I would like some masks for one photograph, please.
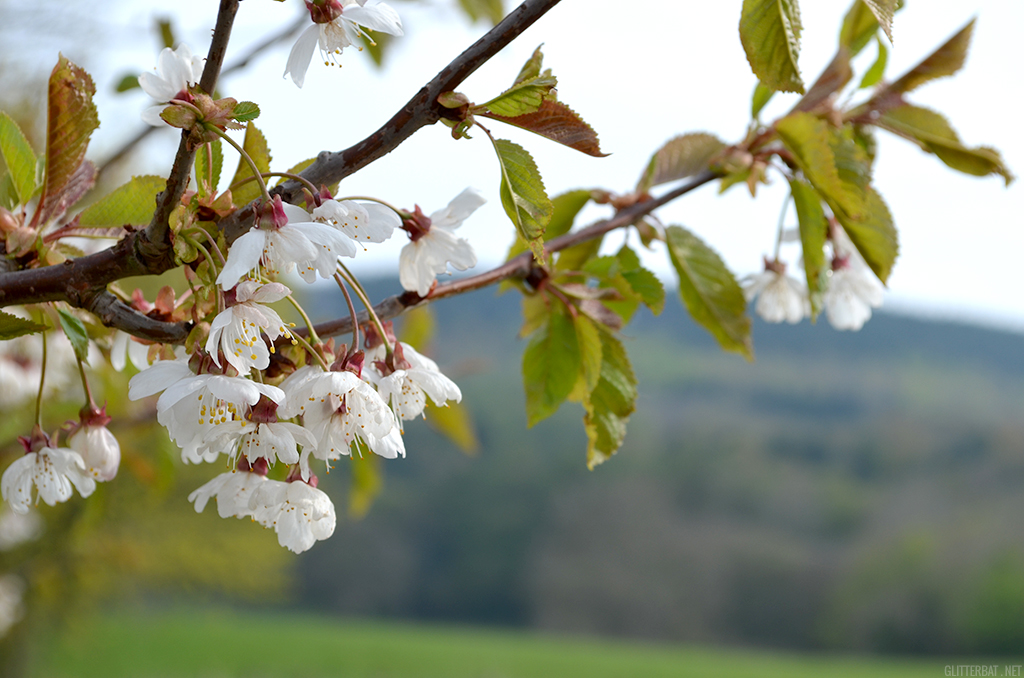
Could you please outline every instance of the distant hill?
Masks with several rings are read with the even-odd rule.
[[[314,608],[348,613],[504,624],[641,637],[793,647],[940,653],[1012,653],[1024,650],[1024,423],[1024,339],[1013,333],[878,313],[859,333],[837,333],[824,322],[791,326],[754,325],[756,363],[720,351],[708,335],[688,319],[677,298],[670,298],[661,318],[642,315],[622,332],[640,381],[641,398],[622,452],[591,473],[585,469],[582,409],[572,404],[533,429],[526,429],[520,378],[519,296],[486,290],[432,305],[438,329],[432,354],[462,388],[483,445],[478,457],[466,457],[421,423],[406,426],[408,459],[387,463],[386,490],[365,520],[339,524],[338,533],[299,561],[303,601]],[[398,291],[396,284],[371,284],[374,299]],[[326,480],[344,494],[344,465]]]

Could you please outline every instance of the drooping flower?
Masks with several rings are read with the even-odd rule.
[[[343,49],[354,44],[360,35],[367,35],[361,28],[379,31],[396,36],[403,35],[401,20],[397,12],[389,6],[376,0],[328,0],[317,4],[306,2],[314,23],[300,34],[289,55],[283,77],[291,76],[294,83],[301,88],[314,52],[318,44],[326,64],[342,53]]]
[[[201,513],[210,499],[215,498],[217,502],[218,512],[221,518],[235,517],[240,518],[252,515],[250,500],[255,490],[266,481],[267,466],[264,461],[251,466],[245,460],[240,460],[238,468],[229,472],[220,474],[188,495],[188,501],[193,502],[197,513]]]
[[[79,453],[67,448],[61,448],[36,426],[31,438],[20,438],[26,450],[26,454],[11,464],[0,479],[0,493],[15,512],[26,514],[32,505],[40,499],[50,506],[69,500],[73,493],[72,487],[78,490],[81,496],[88,497],[95,490],[96,482],[86,474],[85,464]],[[33,486],[38,494],[33,499]]]
[[[200,56],[193,56],[188,45],[182,44],[175,51],[167,47],[161,51],[155,73],[143,73],[138,78],[139,84],[143,91],[159,103],[145,110],[142,114],[142,119],[150,125],[159,126],[166,124],[160,115],[171,99],[191,101],[192,97],[188,90],[199,82],[202,75],[204,59]]]
[[[133,340],[131,335],[118,329],[114,334],[110,354],[110,364],[117,371],[123,371],[129,361],[137,370],[145,370],[150,366],[148,355],[149,347]]]
[[[305,425],[318,441],[313,456],[322,460],[331,460],[350,454],[350,445],[358,439],[375,453],[388,459],[405,455],[404,444],[400,436],[390,435],[398,432],[395,416],[374,388],[351,371],[326,371],[307,365],[291,375],[280,385],[287,395],[286,403],[280,408],[280,415],[286,418],[303,415]]]
[[[295,269],[306,283],[315,282],[317,273],[327,279],[334,275],[338,256],[355,257],[356,249],[354,242],[331,225],[315,221],[303,208],[282,202],[279,196],[274,196],[274,202],[264,208],[259,226],[252,228],[234,242],[229,250],[226,263],[216,281],[225,290],[235,287],[241,278],[262,264],[271,275],[287,273]]]
[[[400,422],[423,415],[428,395],[436,405],[443,405],[449,400],[461,402],[461,392],[457,385],[442,373],[434,361],[420,354],[409,345],[395,342],[392,358],[394,370],[382,356],[367,367],[367,375],[376,386],[383,400],[388,403],[398,418]],[[383,345],[376,353],[383,353]]]
[[[328,198],[311,212],[315,220],[331,224],[354,241],[358,243],[372,242],[382,243],[391,237],[395,229],[401,227],[401,219],[395,211],[377,203],[359,203],[352,201],[337,201]]]
[[[24,612],[22,599],[25,588],[25,582],[15,574],[5,574],[0,579],[0,637],[5,636],[12,626],[22,619]]]
[[[805,285],[798,280],[785,275],[786,265],[778,261],[769,261],[765,259],[765,271],[745,277],[743,284],[744,294],[748,303],[756,297],[755,311],[766,321],[772,323],[780,323],[784,321],[793,324],[798,323],[809,311],[809,302]]]
[[[276,403],[284,402],[284,392],[279,388],[242,378],[216,374],[193,374],[187,360],[160,361],[149,369],[134,376],[129,384],[129,399],[135,400],[163,391],[157,402],[157,418],[182,450],[182,459],[189,463],[211,462],[215,460],[224,449],[214,445],[220,441],[220,432],[240,433],[249,408],[253,406],[264,396]]]
[[[216,316],[210,327],[210,332],[205,349],[220,367],[219,351],[223,353],[228,362],[241,374],[248,374],[253,367],[261,371],[269,366],[269,348],[260,335],[262,331],[272,341],[289,332],[279,315],[272,308],[262,305],[285,299],[291,291],[281,283],[272,283],[264,285],[248,280],[235,285],[233,296],[229,292],[226,297],[233,297],[233,304]]]
[[[249,504],[253,519],[266,527],[275,529],[280,545],[296,553],[301,553],[311,548],[316,541],[329,538],[334,532],[336,525],[335,509],[328,495],[316,488],[316,476],[310,476],[308,483],[296,478],[289,482],[268,480],[256,486],[252,492]]]
[[[404,289],[417,292],[421,297],[427,295],[438,275],[446,273],[449,265],[458,270],[465,270],[476,265],[476,255],[468,241],[454,235],[454,230],[478,208],[487,201],[475,188],[467,188],[450,202],[445,208],[425,217],[418,205],[412,219],[406,219],[402,227],[409,232],[411,242],[404,246],[400,254],[400,281]]]
[[[228,452],[232,457],[236,448],[250,465],[261,459],[271,466],[278,460],[287,464],[296,464],[301,460],[296,446],[300,445],[311,451],[317,446],[317,441],[309,431],[298,424],[278,421],[277,413],[278,407],[277,403],[263,395],[260,400],[240,422],[240,426],[221,427],[208,431],[205,445],[211,449],[217,449]]]
[[[824,292],[823,301],[829,321],[836,329],[858,331],[871,316],[872,308],[881,307],[884,297],[884,287],[864,260],[852,242],[840,226],[834,226],[832,230],[833,256],[831,273],[828,286]]]
[[[121,458],[119,443],[106,426],[112,420],[105,414],[105,407],[101,409],[87,407],[82,410],[79,422],[68,435],[68,446],[80,454],[84,462],[87,474],[98,481],[110,481],[116,476]]]

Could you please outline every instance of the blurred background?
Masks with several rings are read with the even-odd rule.
[[[592,472],[586,470],[582,409],[568,403],[554,418],[526,429],[520,373],[520,298],[487,290],[441,302],[407,320],[403,331],[431,338],[427,351],[462,389],[471,425],[456,442],[420,421],[406,426],[407,459],[376,464],[383,486],[360,484],[359,464],[340,464],[320,482],[340,510],[336,535],[297,557],[256,525],[194,512],[184,497],[211,477],[211,469],[185,466],[147,404],[123,402],[129,373],[98,376],[123,452],[121,473],[88,500],[41,508],[26,525],[0,508],[0,662],[9,675],[713,675],[861,675],[935,675],[951,656],[1010,664],[1024,653],[1024,369],[1021,353],[1019,186],[959,176],[904,143],[883,138],[876,181],[896,217],[904,248],[883,311],[857,333],[834,332],[825,322],[781,327],[754,321],[755,364],[723,353],[672,297],[658,319],[644,312],[622,332],[640,383],[640,399],[621,453]],[[754,82],[736,37],[739,3],[681,10],[688,3],[578,4],[567,1],[466,84],[465,92],[482,101],[506,87],[539,41],[561,82],[558,93],[598,130],[611,159],[581,159],[540,139],[508,133],[535,154],[551,194],[583,185],[627,192],[654,150],[675,133],[709,129],[728,141],[744,134]],[[279,41],[221,84],[221,94],[262,104],[261,125],[279,168],[365,137],[489,24],[496,2],[396,2],[408,35],[385,45],[381,70],[366,51],[345,53],[341,70],[313,64],[303,90],[279,78],[292,38]],[[98,11],[82,3],[20,3],[0,1],[0,104],[39,146],[46,78],[59,50],[95,76],[101,123],[89,156],[102,165],[144,128],[137,114],[148,103],[138,90],[117,94],[115,85],[155,64],[164,18],[175,36],[204,53],[215,8],[193,1],[162,9],[115,1]],[[968,68],[927,102],[947,112],[968,143],[997,145],[1018,172],[1022,155],[1011,88],[989,84],[1009,77],[1007,29],[1021,18],[1012,3],[976,2],[969,8],[914,2],[898,16],[891,74],[910,67],[979,10],[980,22]],[[480,252],[480,270],[501,260],[512,236],[501,210],[488,144],[454,141],[441,128],[421,131],[409,144],[346,182],[343,193],[374,195],[430,213],[473,182],[492,199],[462,230]],[[738,275],[754,271],[773,241],[783,189],[769,185],[753,200],[737,191],[688,197],[662,216],[700,232]],[[133,175],[166,171],[178,135],[160,129],[105,169],[97,197]],[[228,64],[299,17],[299,4],[244,3]],[[805,8],[805,79],[811,80],[830,55],[844,8]],[[403,237],[354,263],[375,300],[402,291],[391,275]],[[642,103],[627,112],[606,102],[665,64],[669,49],[679,76],[645,84]],[[32,408],[4,405],[0,434],[8,460],[31,425]],[[340,315],[336,289],[313,287],[306,299],[322,320]],[[70,387],[48,415],[53,425],[74,417],[81,403]],[[537,647],[535,635],[475,636],[479,629],[541,632],[558,643]],[[572,52],[590,41],[602,45],[593,60]],[[254,663],[270,643],[282,664]],[[667,273],[664,253],[654,252],[648,265]],[[451,651],[431,664],[439,645]]]

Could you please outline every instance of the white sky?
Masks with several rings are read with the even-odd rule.
[[[749,119],[749,99],[755,83],[737,37],[740,2],[565,0],[459,88],[473,100],[484,101],[507,87],[537,44],[544,43],[545,63],[559,78],[559,98],[574,108],[598,131],[608,158],[594,159],[525,132],[492,123],[492,132],[522,144],[535,156],[550,194],[584,186],[629,191],[653,151],[671,136],[691,131],[711,131],[729,143],[742,137]],[[1020,295],[1020,261],[1024,253],[1022,181],[1005,188],[1000,177],[975,178],[956,173],[908,143],[880,132],[875,184],[889,204],[901,236],[901,254],[890,281],[887,307],[1024,329],[1024,295]],[[469,25],[448,0],[413,3],[396,0],[393,5],[403,17],[407,35],[396,41],[383,73],[373,68],[363,54],[345,52],[340,69],[313,62],[302,91],[281,77],[289,45],[268,51],[245,72],[220,85],[223,94],[259,102],[264,113],[258,121],[281,171],[323,149],[341,150],[372,132],[487,27]],[[888,72],[891,78],[911,67],[976,14],[979,18],[967,67],[956,77],[927,85],[910,96],[915,103],[943,111],[968,145],[996,145],[1012,170],[1024,173],[1024,137],[1019,130],[1018,31],[1024,24],[1024,3],[1008,0],[912,0],[896,19]],[[345,181],[341,195],[373,194],[405,208],[418,202],[428,214],[471,184],[491,199],[460,231],[479,251],[478,271],[501,261],[514,232],[498,201],[499,176],[492,149],[482,133],[456,143],[444,126],[423,129],[397,151]],[[59,34],[34,45],[52,65],[58,50],[86,67],[96,78],[102,127],[94,137],[92,156],[98,158],[136,130],[137,113],[149,102],[141,93],[117,96],[108,94],[123,71],[149,69],[156,61],[155,16],[176,15],[179,38],[205,53],[217,3],[188,0],[171,4],[133,3],[104,15],[92,45],[101,44],[103,51],[69,47]],[[658,212],[665,223],[680,223],[700,234],[739,276],[759,269],[762,255],[770,253],[786,185],[778,176],[753,199],[739,186],[722,196],[710,185]],[[849,2],[802,2],[805,29],[800,64],[808,84],[832,56],[842,16]],[[241,5],[234,44],[226,60],[297,14],[299,4],[249,0]],[[357,257],[356,271],[394,270],[404,237]],[[151,148],[145,171],[165,172],[177,137],[168,131]],[[766,120],[789,109],[794,96],[778,94],[761,117]],[[666,255],[661,250],[648,256],[647,264],[671,280]],[[857,63],[859,76],[875,57],[870,45]],[[594,221],[608,213],[595,208],[584,215]]]

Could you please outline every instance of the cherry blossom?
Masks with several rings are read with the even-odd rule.
[[[771,262],[766,259],[764,272],[747,276],[743,282],[744,295],[748,303],[756,297],[755,311],[766,321],[772,323],[780,323],[784,321],[793,324],[798,323],[809,311],[809,302],[805,285],[801,281],[785,275],[786,265],[777,261]]]
[[[834,254],[829,282],[823,297],[823,301],[829,321],[836,329],[858,331],[871,316],[872,308],[881,307],[884,297],[884,287],[867,264],[841,227],[835,226],[832,230],[832,239]]]
[[[116,476],[121,456],[119,443],[106,426],[110,421],[104,410],[99,410],[86,408],[82,414],[82,420],[69,434],[67,442],[69,447],[81,455],[88,475],[98,481],[110,481]]]
[[[261,262],[271,276],[296,270],[306,283],[315,282],[317,273],[327,279],[334,275],[338,256],[354,257],[357,250],[353,241],[331,225],[315,221],[305,209],[282,202],[279,196],[274,196],[274,202],[267,208],[259,226],[251,229],[232,244],[225,265],[216,281],[224,289],[233,289],[246,274],[257,269]]]
[[[311,548],[316,541],[329,538],[334,532],[336,525],[335,509],[328,495],[316,488],[316,477],[311,475],[309,484],[297,479],[292,482],[284,482],[269,480],[257,485],[251,494],[249,505],[254,520],[267,527],[275,530],[280,545],[296,553],[301,553]]]
[[[454,235],[454,230],[478,208],[487,201],[475,188],[467,188],[450,202],[445,208],[425,217],[418,206],[412,218],[406,220],[403,226],[410,234],[411,243],[404,246],[400,254],[399,267],[400,281],[404,289],[417,292],[420,296],[426,296],[438,275],[446,273],[449,265],[458,270],[465,270],[476,265],[477,258],[469,242]]]
[[[81,496],[88,497],[95,490],[96,484],[93,478],[86,474],[86,466],[80,454],[71,449],[59,447],[37,428],[31,439],[20,439],[28,451],[8,467],[0,480],[0,493],[15,512],[26,514],[32,505],[40,499],[50,506],[69,500],[73,494],[72,487],[78,490]],[[33,487],[37,488],[37,497],[33,500]]]
[[[396,36],[403,36],[401,20],[397,12],[388,5],[376,0],[329,0],[320,4],[306,3],[314,23],[300,34],[289,55],[283,77],[291,76],[294,83],[301,88],[313,54],[318,45],[327,63],[357,41],[360,35],[367,35],[361,28],[379,31]]]
[[[255,472],[239,470],[233,470],[226,473],[222,473],[189,494],[187,501],[194,502],[196,512],[201,513],[210,499],[215,498],[217,502],[218,512],[221,518],[252,516],[252,510],[249,505],[251,497],[257,488],[267,481],[266,476]]]
[[[263,395],[259,401],[241,421],[241,426],[220,427],[209,431],[205,443],[211,449],[230,450],[238,446],[239,451],[249,464],[254,464],[261,458],[270,466],[278,460],[287,464],[296,464],[301,460],[297,448],[300,443],[304,448],[312,450],[318,442],[308,430],[297,424],[277,421],[277,403]]]
[[[318,441],[313,456],[322,460],[331,460],[350,454],[350,445],[357,440],[362,441],[371,451],[385,458],[394,458],[405,455],[404,443],[398,433],[396,417],[372,386],[350,371],[324,371],[316,367],[306,366],[291,375],[280,385],[287,395],[286,403],[280,408],[280,415],[286,418],[303,415],[305,425]]]
[[[220,366],[219,352],[223,353],[228,362],[241,374],[248,374],[253,367],[262,371],[269,366],[269,348],[260,335],[262,330],[272,342],[283,334],[290,334],[285,324],[275,310],[262,304],[275,302],[287,297],[291,292],[285,285],[278,283],[262,285],[253,281],[243,281],[235,286],[232,305],[216,316],[210,327],[210,332],[205,349],[212,357],[216,365]]]
[[[160,103],[145,110],[142,114],[142,119],[150,125],[161,126],[167,123],[159,116],[171,99],[180,99],[189,101],[193,98],[188,91],[189,87],[197,84],[202,76],[204,58],[200,56],[194,56],[187,45],[181,43],[175,51],[167,47],[161,51],[155,73],[143,73],[138,78],[139,85],[145,93]]]
[[[383,400],[388,403],[398,418],[399,422],[412,419],[423,414],[428,396],[437,405],[443,405],[449,400],[460,402],[462,396],[458,386],[441,372],[433,360],[420,354],[407,344],[396,343],[393,360],[396,369],[391,370],[382,357],[367,367],[367,375],[376,386]],[[375,351],[379,356],[385,349],[381,346]]]
[[[401,219],[395,211],[377,203],[359,203],[352,201],[336,201],[329,198],[311,212],[315,220],[331,224],[354,241],[358,243],[367,242],[382,243],[391,237],[395,229],[401,227]]]

